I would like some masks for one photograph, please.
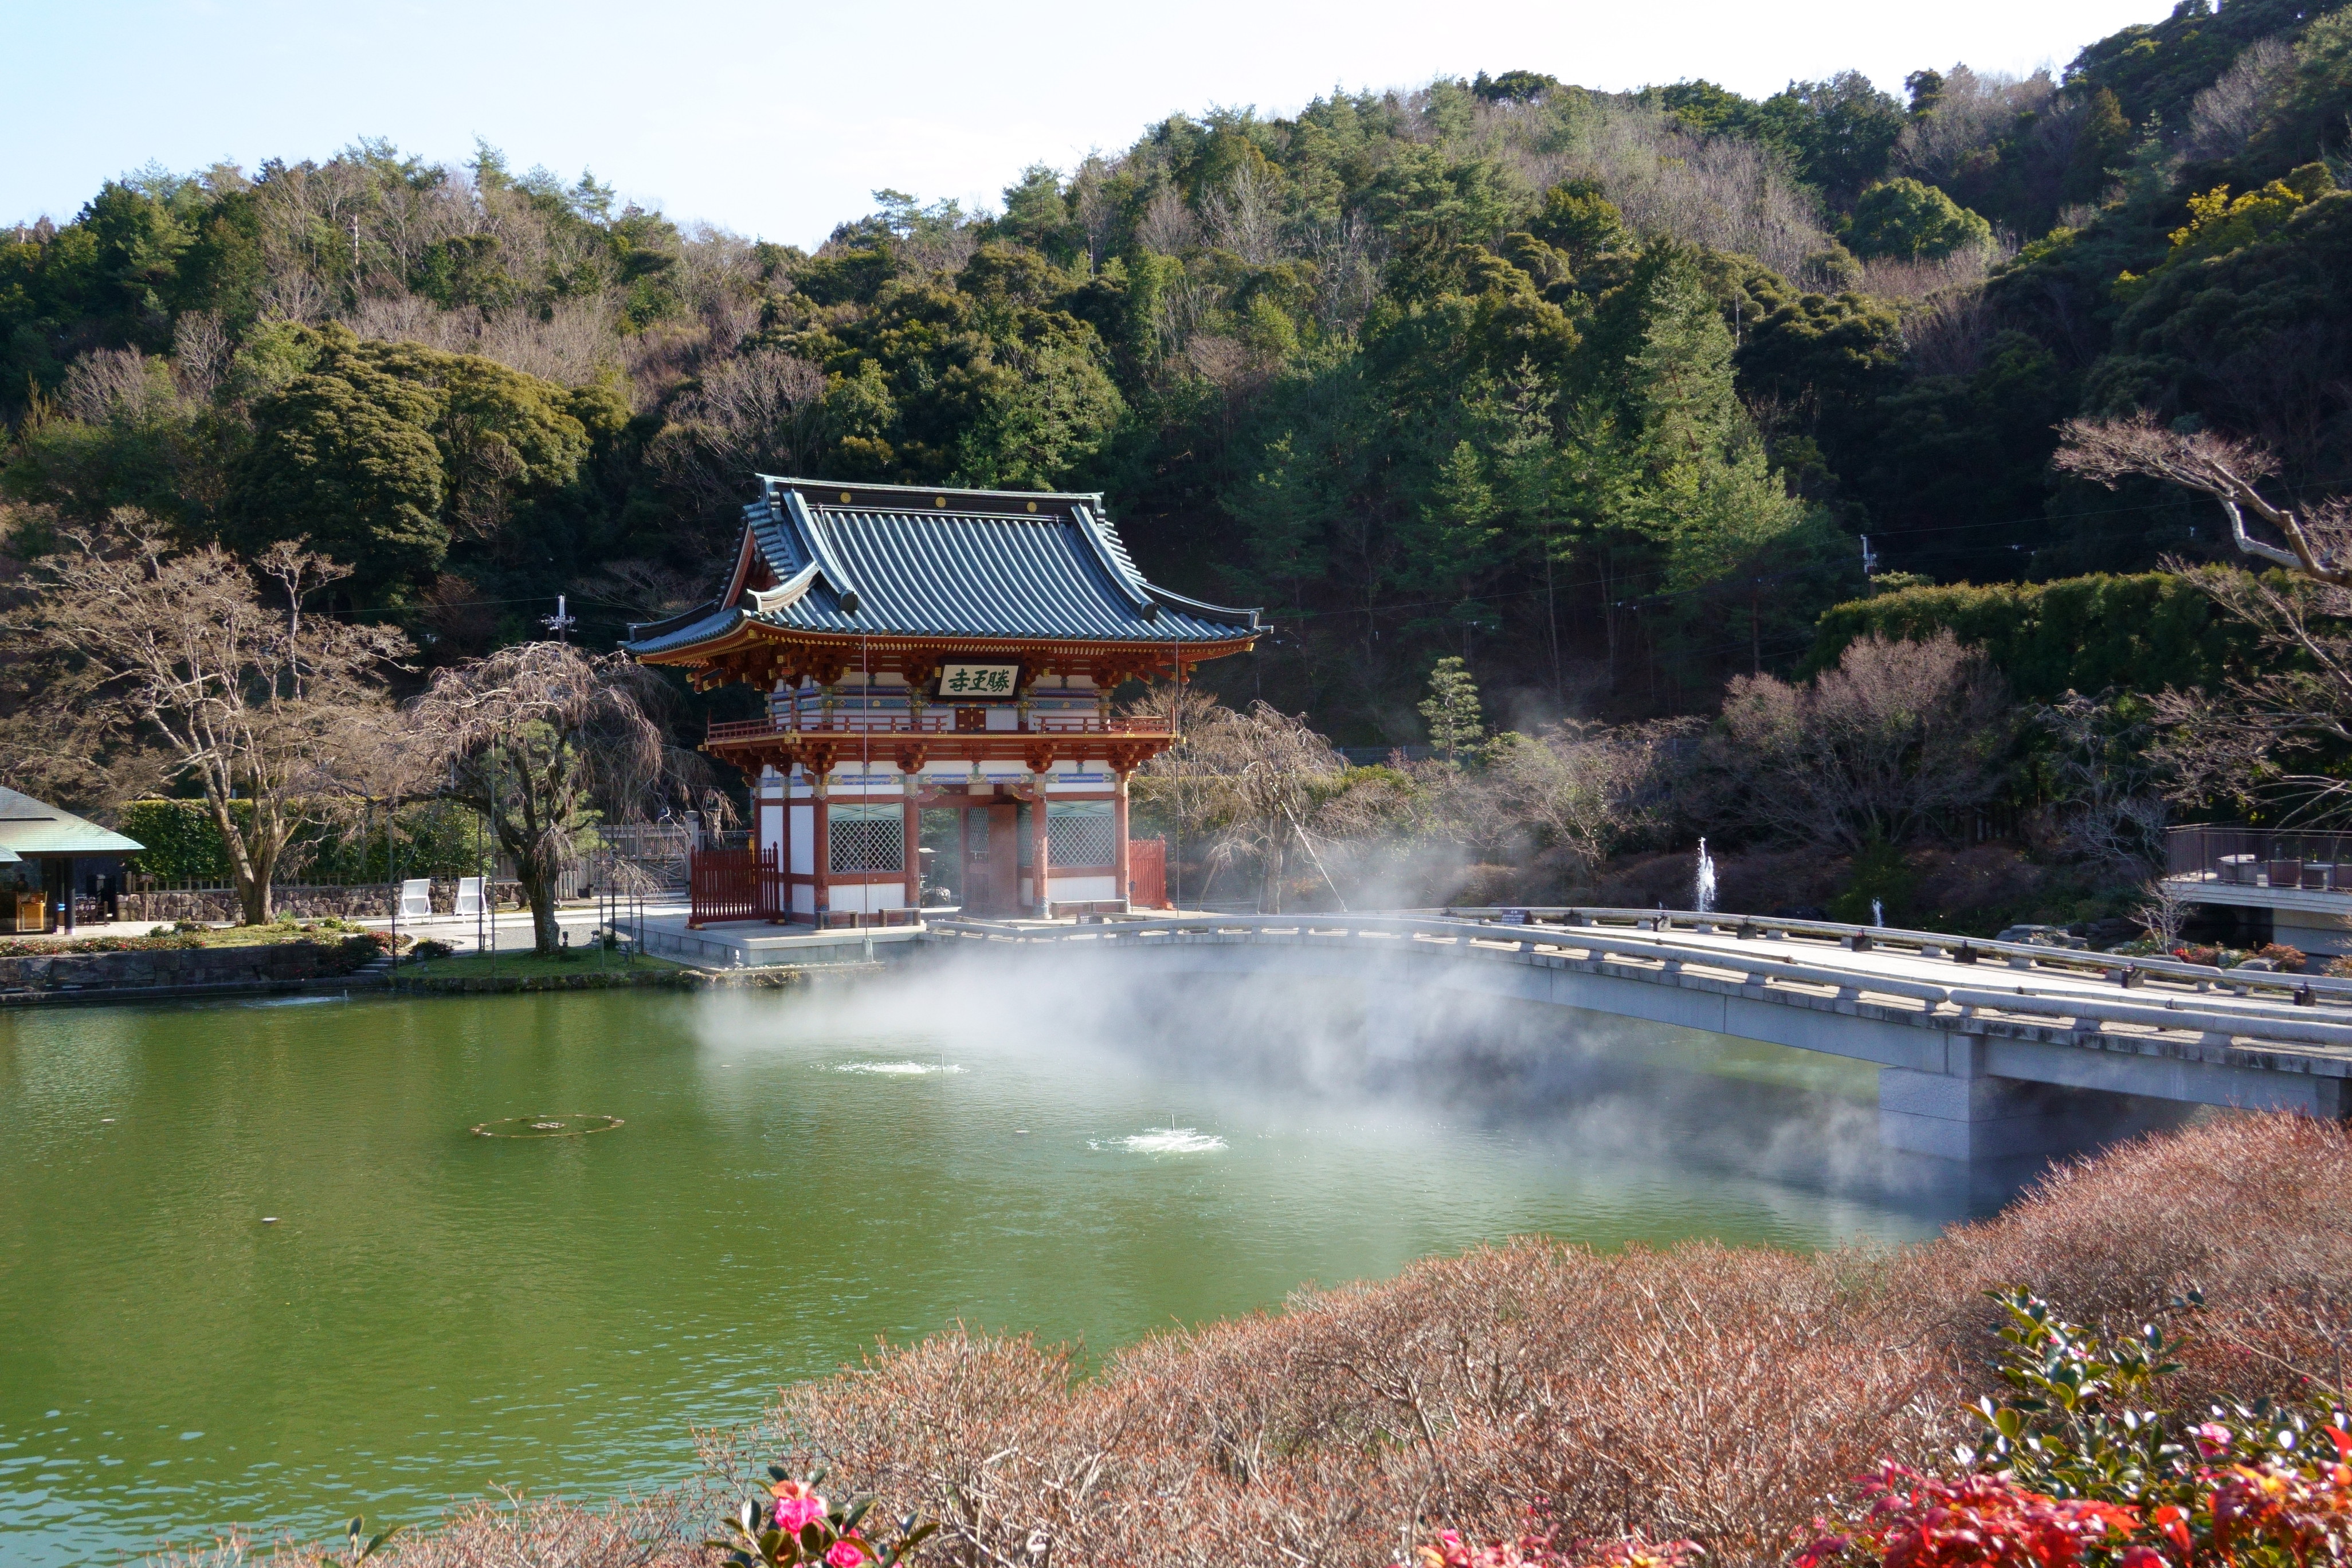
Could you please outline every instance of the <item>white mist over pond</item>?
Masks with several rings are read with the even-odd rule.
[[[1160,1328],[1278,1304],[1295,1288],[1391,1275],[1418,1258],[1534,1232],[1604,1247],[1703,1237],[1797,1247],[1918,1237],[1959,1210],[1938,1194],[1891,1192],[1876,1164],[1869,1079],[1846,1064],[1660,1030],[1562,1036],[1496,1010],[1458,1009],[1427,1060],[1375,1062],[1362,1048],[1366,1010],[1388,1005],[1378,986],[1117,980],[1078,965],[990,961],[778,992],[355,1000],[349,1007],[104,1009],[0,1018],[0,1561],[41,1568],[152,1545],[161,1527],[185,1541],[236,1524],[316,1532],[353,1513],[412,1522],[502,1483],[589,1499],[663,1483],[692,1469],[691,1425],[748,1422],[778,1386],[957,1322],[1082,1342],[1095,1358]],[[619,1121],[593,1137],[488,1138],[470,1128],[553,1112]]]

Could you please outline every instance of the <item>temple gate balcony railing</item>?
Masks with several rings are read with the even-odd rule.
[[[906,710],[841,710],[814,722],[802,723],[777,718],[709,723],[705,744],[719,745],[801,737],[940,735],[996,736],[1106,736],[1165,741],[1174,739],[1169,721],[1156,717],[1105,717],[1092,712],[1034,711],[1008,727],[987,723],[988,710],[967,710],[962,713],[944,705],[916,712]]]

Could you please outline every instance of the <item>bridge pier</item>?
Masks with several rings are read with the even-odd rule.
[[[1985,1070],[1986,1043],[1981,1037],[1959,1036],[1947,1039],[1943,1071],[1885,1066],[1879,1071],[1879,1137],[1882,1146],[1900,1152],[1967,1162],[2057,1157],[2090,1150],[2149,1128],[2177,1122],[2185,1110],[2132,1094],[2001,1077]]]

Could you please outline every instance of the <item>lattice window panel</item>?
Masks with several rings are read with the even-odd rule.
[[[832,873],[904,870],[904,823],[895,813],[888,818],[835,816],[829,825],[829,861]]]
[[[1049,811],[1047,829],[1050,864],[1058,867],[1091,867],[1113,865],[1115,861],[1114,835],[1115,820],[1108,812],[1066,815],[1058,811]]]

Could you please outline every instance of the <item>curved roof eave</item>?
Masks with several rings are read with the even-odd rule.
[[[1044,642],[1152,648],[1244,647],[1263,631],[1260,611],[1210,604],[1159,587],[1139,571],[1101,506],[1100,492],[993,491],[801,479],[762,474],[761,499],[745,505],[743,539],[721,599],[665,621],[635,627],[625,647],[640,657],[682,654],[698,645],[716,654],[759,632],[820,640],[862,637],[1013,646]],[[751,589],[755,557],[773,586]]]

